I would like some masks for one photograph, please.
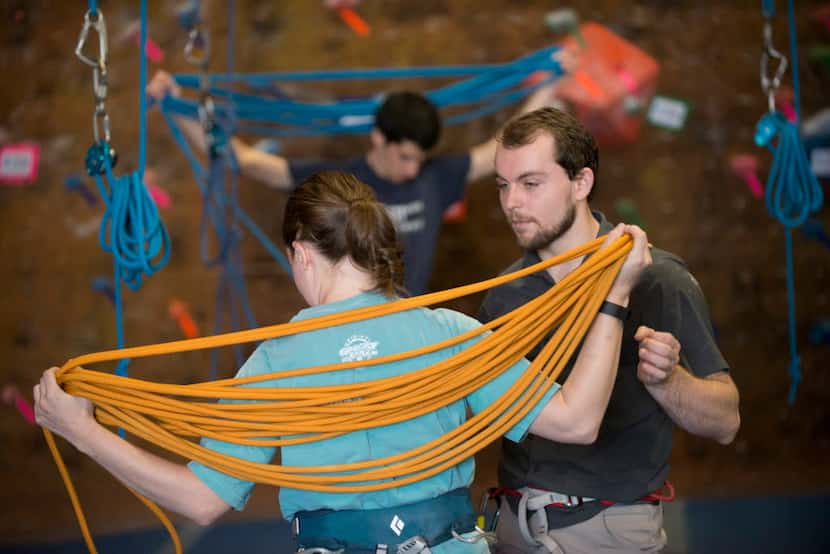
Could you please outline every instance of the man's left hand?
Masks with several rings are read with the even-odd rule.
[[[646,385],[660,385],[668,380],[679,363],[680,345],[676,338],[670,333],[657,331],[645,326],[640,326],[634,336],[639,344],[639,362],[637,368],[638,378]]]

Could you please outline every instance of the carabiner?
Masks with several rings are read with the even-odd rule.
[[[110,121],[107,113],[102,104],[99,104],[93,114],[93,134],[95,143],[100,143],[101,141],[99,130],[99,120],[102,121],[104,136],[104,142],[109,143],[111,138],[110,129]]]
[[[206,68],[209,62],[210,52],[210,43],[207,32],[203,31],[200,24],[193,27],[188,34],[188,39],[184,51],[185,57],[188,62],[202,68]]]
[[[106,68],[95,67],[93,71],[93,92],[96,100],[96,104],[101,104],[106,100],[108,89],[108,84]]]
[[[767,94],[769,109],[771,113],[775,111],[775,94],[777,90],[781,85],[781,81],[788,66],[788,59],[774,47],[772,41],[772,29],[770,21],[766,21],[763,28],[764,47],[760,62],[760,78],[762,91]],[[770,59],[778,60],[778,65],[772,78],[768,76],[769,65]]]
[[[495,534],[484,530],[477,525],[476,525],[471,533],[472,533],[472,537],[465,537],[461,534],[457,532],[455,528],[451,528],[451,534],[454,539],[461,542],[469,544],[474,544],[484,540],[489,543],[495,541]]]
[[[75,51],[76,56],[83,62],[92,67],[99,67],[104,68],[106,64],[108,50],[107,49],[107,35],[105,22],[103,14],[99,8],[95,16],[88,10],[85,15],[84,22],[77,44]],[[82,52],[86,43],[90,29],[94,29],[98,33],[99,43],[99,60],[94,60],[86,56]]]
[[[212,130],[215,120],[215,105],[212,96],[208,95],[204,95],[203,99],[198,106],[198,118],[205,132]]]

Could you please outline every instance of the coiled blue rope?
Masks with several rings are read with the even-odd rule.
[[[815,176],[812,172],[800,136],[798,125],[800,118],[798,63],[796,33],[793,0],[789,0],[788,7],[792,75],[794,96],[794,107],[797,115],[795,124],[790,122],[779,112],[765,114],[756,126],[755,141],[758,146],[767,146],[773,154],[773,162],[766,184],[765,200],[768,212],[784,226],[789,332],[790,363],[788,368],[790,379],[788,402],[794,404],[801,377],[800,359],[797,348],[795,300],[795,280],[793,262],[792,230],[803,225],[811,213],[819,210],[823,202],[823,192]],[[774,13],[774,1],[764,0],[762,8],[765,16],[770,18]]]
[[[156,206],[143,182],[144,170],[146,159],[146,101],[144,95],[140,94],[139,118],[139,168],[129,175],[117,177],[113,174],[111,157],[106,154],[111,149],[105,142],[94,146],[106,155],[95,160],[87,159],[88,167],[91,162],[97,162],[94,174],[99,192],[105,203],[105,209],[99,229],[99,244],[104,251],[112,254],[114,266],[113,282],[116,323],[117,347],[124,348],[123,307],[121,288],[122,283],[132,290],[139,290],[143,277],[152,275],[166,264],[170,255],[170,241],[168,233],[161,220]],[[146,84],[146,63],[147,9],[146,0],[141,1],[140,66],[140,85],[142,92]],[[126,377],[129,360],[120,360],[115,373]],[[94,0],[89,1],[90,12],[96,13],[97,8]],[[103,166],[103,176],[100,170],[101,161]]]

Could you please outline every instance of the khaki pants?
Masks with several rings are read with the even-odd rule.
[[[549,531],[548,535],[559,547],[552,552],[545,547],[528,545],[520,534],[516,517],[506,500],[502,498],[497,528],[498,542],[494,552],[501,554],[531,553],[536,554],[580,554],[660,552],[665,547],[667,540],[663,526],[663,513],[662,504],[653,505],[647,503],[628,505],[614,505],[607,508],[589,520],[567,527]]]

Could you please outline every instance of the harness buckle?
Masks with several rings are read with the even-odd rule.
[[[577,496],[569,495],[564,503],[566,507],[577,507],[582,506],[584,502],[582,496]]]
[[[422,536],[416,535],[399,544],[397,547],[396,554],[431,554],[431,551],[427,542]]]

